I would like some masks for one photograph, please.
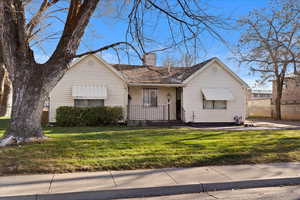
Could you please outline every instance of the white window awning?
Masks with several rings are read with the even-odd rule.
[[[219,88],[206,88],[201,90],[203,94],[205,99],[208,100],[233,100],[234,98],[232,94],[229,89]]]
[[[74,99],[106,99],[107,97],[107,88],[104,86],[73,86],[72,89],[72,95]]]

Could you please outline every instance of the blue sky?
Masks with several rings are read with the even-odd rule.
[[[231,52],[230,47],[236,43],[239,38],[240,34],[243,30],[238,27],[231,30],[220,30],[218,31],[228,43],[228,47],[221,42],[211,37],[207,34],[203,34],[201,41],[203,45],[196,50],[200,56],[198,60],[199,62],[212,57],[218,57],[236,73],[251,86],[254,86],[255,80],[259,79],[257,75],[250,74],[247,66],[243,66],[239,67],[237,62],[232,59],[234,56]],[[91,21],[83,38],[78,52],[83,52],[87,50],[93,50],[105,45],[119,41],[123,41],[127,26],[126,21],[114,19],[108,16],[103,17],[94,17]],[[261,8],[268,7],[268,0],[206,0],[209,6],[208,13],[211,14],[238,19],[239,17],[247,15],[251,10]],[[35,47],[35,54],[38,61],[43,62],[52,52],[57,44],[57,40],[43,42],[43,51],[39,48]],[[161,40],[165,39],[167,35],[167,30],[163,30],[165,27],[160,27],[161,31],[157,30],[152,33],[154,38]],[[159,66],[166,55],[178,57],[178,52],[168,50],[168,52],[157,54],[158,64]],[[103,58],[109,62],[112,63],[118,62],[117,57],[110,51],[102,53]],[[51,27],[51,31],[60,31],[63,27],[63,23],[56,22],[54,26]],[[140,64],[139,59],[132,59],[130,64]],[[270,84],[263,86],[258,86],[261,88],[270,88]],[[127,62],[127,59],[122,58],[121,62]],[[64,18],[65,14],[60,14],[59,17]],[[96,13],[97,16],[102,11],[98,10]]]

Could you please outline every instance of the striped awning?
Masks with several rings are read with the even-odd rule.
[[[233,100],[234,98],[232,94],[229,89],[219,88],[206,88],[201,90],[203,94],[205,99],[208,100]]]
[[[74,99],[106,99],[107,97],[107,88],[104,86],[94,86],[88,85],[90,86],[73,86],[72,89],[72,95]]]

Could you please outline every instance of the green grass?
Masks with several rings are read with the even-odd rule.
[[[112,169],[116,170],[146,168],[177,167],[184,167],[210,165],[218,165],[252,163],[281,162],[294,161],[300,161],[300,130],[285,130],[228,131],[214,131],[186,129],[154,128],[145,128],[139,127],[135,128],[121,127],[76,127],[72,128],[54,127],[45,129],[45,133],[51,139],[46,142],[38,144],[30,144],[19,146],[6,147],[0,149],[0,174],[52,173],[57,173],[79,171],[91,171]],[[0,119],[0,135],[3,133],[7,124],[7,119]]]

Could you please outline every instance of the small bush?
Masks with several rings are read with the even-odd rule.
[[[64,107],[59,107],[56,112],[56,121],[57,125],[62,126],[96,126],[114,124],[123,119],[123,111],[122,107],[94,107],[84,108],[76,107],[62,106]]]

